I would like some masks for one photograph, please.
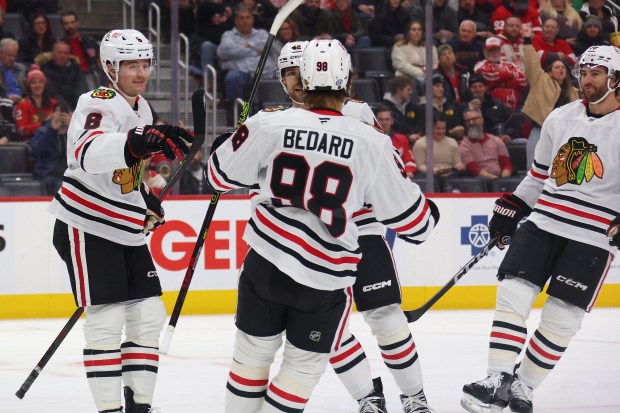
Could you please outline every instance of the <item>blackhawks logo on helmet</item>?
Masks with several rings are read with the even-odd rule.
[[[572,137],[563,145],[559,149],[553,161],[551,174],[550,177],[556,179],[556,185],[559,186],[569,183],[580,185],[584,179],[587,183],[595,176],[602,180],[604,172],[604,167],[600,158],[597,154],[597,146],[588,143],[586,139],[581,137]]]
[[[98,88],[91,93],[91,97],[93,98],[104,99],[111,99],[115,97],[116,96],[116,92],[110,89],[104,88]]]

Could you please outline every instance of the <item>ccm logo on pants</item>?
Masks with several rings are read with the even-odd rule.
[[[559,281],[569,286],[585,291],[587,290],[588,286],[581,283],[571,278],[566,278],[565,276],[559,275],[555,278]]]
[[[384,281],[377,283],[372,284],[363,286],[362,291],[365,292],[369,292],[375,290],[381,289],[382,288],[391,286],[391,280],[387,280],[389,281]]]

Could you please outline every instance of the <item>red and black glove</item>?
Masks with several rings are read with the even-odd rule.
[[[613,220],[612,220],[608,229],[607,234],[609,241],[610,246],[613,246],[620,249],[620,216],[618,216]]]
[[[516,231],[518,225],[522,218],[528,216],[532,210],[523,200],[512,194],[504,194],[502,197],[496,200],[493,210],[493,215],[489,224],[489,232],[491,237],[498,239],[498,247],[502,249],[511,242],[513,236]]]
[[[176,126],[166,125],[142,125],[128,131],[124,154],[127,165],[132,166],[144,158],[156,153],[162,153],[170,160],[184,156],[189,152],[189,146],[194,138],[184,129]],[[180,156],[177,155],[180,151]]]
[[[144,223],[143,233],[147,235],[161,225],[165,224],[164,210],[158,197],[154,195],[144,183],[139,187],[147,208]]]

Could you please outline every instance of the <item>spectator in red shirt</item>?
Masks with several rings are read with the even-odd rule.
[[[467,171],[472,175],[490,179],[495,179],[501,177],[509,177],[512,173],[512,164],[506,147],[502,140],[496,136],[484,132],[482,113],[477,109],[468,108],[464,112],[464,117],[467,129],[466,133],[467,135],[459,147],[461,158],[466,167]]]
[[[543,28],[541,33],[536,33],[532,38],[532,44],[536,50],[541,62],[546,62],[549,58],[554,59],[556,54],[560,59],[565,60],[572,68],[576,60],[576,57],[570,45],[564,40],[557,38],[559,31],[558,20],[553,18],[547,18],[543,24]]]
[[[35,132],[45,121],[49,120],[53,112],[57,102],[55,99],[50,97],[46,87],[47,83],[47,78],[37,65],[33,64],[27,76],[26,83],[27,88],[26,97],[17,104],[15,110],[15,119],[17,130],[23,140],[29,140],[33,136]]]
[[[375,113],[378,122],[383,130],[383,132],[391,138],[393,146],[398,151],[405,166],[405,171],[410,178],[413,178],[414,174],[416,171],[416,164],[411,151],[408,138],[404,135],[394,132],[392,129],[394,122],[391,109],[384,105],[378,107]]]
[[[542,24],[541,22],[540,15],[536,7],[532,7],[528,0],[505,0],[503,5],[499,6],[491,15],[491,22],[492,30],[497,34],[502,33],[506,19],[513,16],[520,17],[522,24],[521,33],[528,27],[532,28],[532,32],[540,32]]]

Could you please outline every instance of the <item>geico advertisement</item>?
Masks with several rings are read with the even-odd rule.
[[[394,256],[401,282],[405,286],[442,286],[489,241],[488,224],[495,197],[477,198],[468,197],[452,198],[434,198],[441,212],[441,221],[426,242],[417,246],[403,242],[397,238],[393,248]],[[47,202],[0,202],[0,294],[57,293],[70,291],[65,265],[58,256],[52,244],[54,219],[47,212]],[[223,198],[219,202],[204,243],[204,247],[197,261],[190,288],[194,290],[235,289],[238,273],[248,248],[242,238],[250,213],[250,200],[243,197]],[[167,222],[148,237],[148,243],[158,270],[158,274],[164,290],[175,291],[180,287],[198,238],[209,203],[209,198],[199,200],[173,200],[164,202]],[[496,272],[505,252],[495,248],[459,281],[459,285],[496,285]],[[620,268],[618,264],[612,266],[606,282],[620,284]]]

